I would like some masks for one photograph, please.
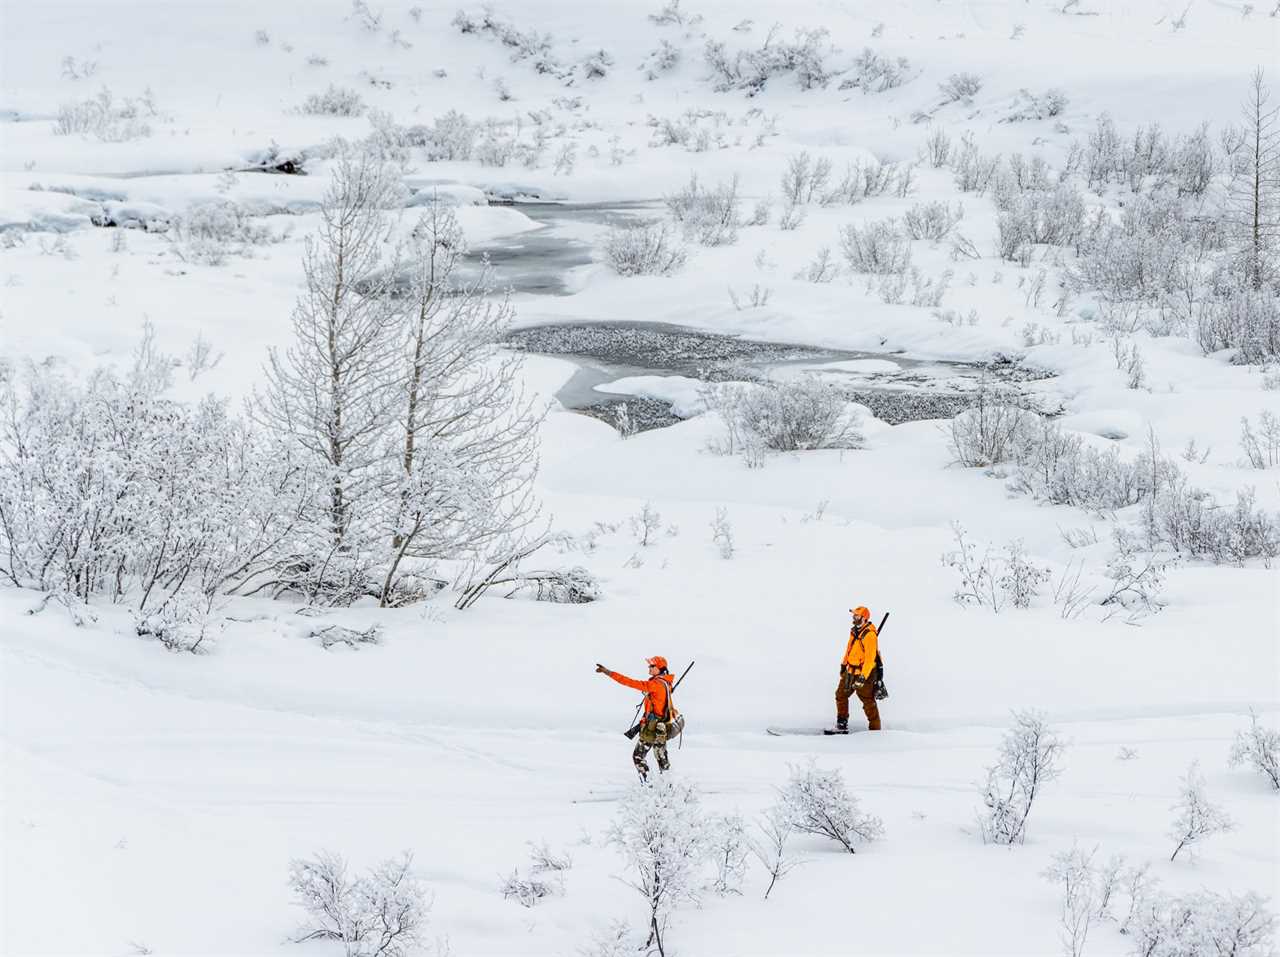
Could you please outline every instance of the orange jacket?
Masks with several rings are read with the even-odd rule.
[[[878,648],[878,636],[874,624],[868,623],[859,634],[851,627],[848,643],[841,664],[846,665],[869,680],[875,667]]]
[[[668,674],[661,675],[656,678],[641,680],[631,678],[606,669],[604,673],[619,684],[645,692],[644,705],[644,715],[654,714],[660,717],[674,717],[667,714],[668,703],[670,699],[670,690],[674,680],[672,675]]]

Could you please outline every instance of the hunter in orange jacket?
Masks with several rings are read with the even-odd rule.
[[[647,659],[650,677],[646,680],[634,679],[613,671],[598,663],[595,670],[622,685],[644,692],[641,726],[633,753],[633,762],[642,780],[647,780],[649,768],[646,757],[649,750],[653,748],[660,772],[670,770],[669,757],[666,745],[669,737],[679,736],[684,720],[676,718],[671,702],[674,679],[668,672],[666,659],[660,655]]]
[[[835,693],[837,712],[836,727],[827,733],[848,734],[849,700],[855,693],[861,702],[871,732],[880,730],[881,724],[875,692],[875,675],[878,647],[877,627],[870,621],[870,612],[864,605],[851,609],[852,622],[847,643],[840,667],[840,680]]]
[[[669,698],[669,690],[673,683],[673,676],[664,672],[645,680],[634,679],[604,668],[603,673],[618,683],[631,688],[644,692],[643,709],[644,717],[652,716],[663,718],[667,716],[667,705]]]

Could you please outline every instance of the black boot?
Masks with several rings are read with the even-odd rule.
[[[839,734],[844,735],[849,733],[848,728],[848,717],[838,717],[834,728],[830,729],[824,729],[824,734],[831,735],[835,735]]]

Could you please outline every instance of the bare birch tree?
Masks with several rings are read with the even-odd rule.
[[[325,488],[316,505],[315,525],[324,529],[325,551],[353,555],[370,545],[377,528],[377,498],[385,456],[386,425],[394,392],[388,386],[398,372],[396,308],[390,295],[394,272],[385,253],[388,213],[399,185],[388,168],[367,152],[340,150],[332,183],[324,199],[319,235],[307,238],[303,263],[306,283],[293,311],[294,342],[282,353],[272,349],[266,369],[267,386],[258,403],[259,416],[277,435],[286,437],[315,459]]]
[[[1244,123],[1242,152],[1231,187],[1228,216],[1239,238],[1246,280],[1251,288],[1259,290],[1276,278],[1276,247],[1280,237],[1280,107],[1273,106],[1271,93],[1265,82],[1263,70],[1259,68],[1253,74],[1247,99],[1242,108]]]
[[[519,388],[520,357],[498,348],[514,314],[507,299],[491,297],[488,264],[475,279],[468,281],[458,271],[467,246],[452,209],[436,201],[429,206],[413,230],[408,250],[408,283],[396,298],[400,309],[400,373],[396,379],[398,466],[393,491],[392,554],[381,589],[382,605],[390,604],[405,558],[427,563],[447,559],[477,559],[497,543],[519,538],[539,512],[531,491],[537,463],[537,428],[543,416]]]

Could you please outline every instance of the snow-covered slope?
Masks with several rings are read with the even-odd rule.
[[[673,772],[698,784],[710,811],[759,815],[796,764],[838,768],[887,836],[850,856],[812,837],[795,841],[806,861],[761,902],[767,877],[752,869],[742,892],[676,911],[668,939],[680,954],[1059,954],[1060,889],[1040,876],[1053,855],[1076,846],[1150,865],[1168,891],[1280,895],[1280,814],[1265,779],[1226,760],[1252,708],[1268,728],[1280,721],[1280,586],[1275,568],[1186,562],[1168,572],[1163,611],[1132,621],[1093,604],[1073,618],[1051,594],[1082,565],[1086,582],[1101,582],[1110,549],[1109,518],[1015,494],[1000,478],[952,464],[946,421],[865,422],[866,449],[775,454],[761,470],[706,450],[718,427],[709,415],[624,439],[605,423],[555,407],[543,426],[539,492],[555,529],[575,536],[549,563],[586,566],[602,583],[602,600],[577,606],[488,598],[460,613],[445,599],[394,611],[360,607],[324,613],[324,621],[384,629],[380,645],[321,650],[292,604],[237,597],[209,654],[178,655],[135,637],[127,609],[97,604],[82,627],[35,592],[0,589],[1,948],[7,953],[341,953],[338,943],[290,941],[301,918],[287,887],[289,861],[328,847],[361,868],[409,848],[434,900],[423,952],[460,955],[592,954],[591,937],[619,918],[642,927],[646,911],[603,835],[632,774],[625,728],[634,696],[592,672],[595,661],[636,676],[652,653],[696,666],[680,696],[690,724]],[[769,223],[743,227],[735,245],[693,248],[687,268],[670,277],[620,278],[598,260],[573,272],[568,295],[515,294],[516,323],[656,321],[767,340],[967,363],[1004,355],[1051,375],[1026,383],[1027,393],[1088,442],[1134,458],[1156,438],[1169,453],[1196,444],[1179,466],[1223,503],[1250,485],[1264,509],[1280,507],[1280,473],[1243,467],[1239,417],[1280,412],[1273,372],[1204,354],[1189,338],[1132,334],[1145,370],[1138,390],[1086,298],[1059,309],[1056,262],[1016,265],[993,254],[997,214],[989,197],[958,192],[951,169],[919,165],[911,194],[810,209],[797,230],[780,229],[779,177],[801,149],[833,162],[916,162],[931,132],[971,136],[984,154],[1035,153],[1060,166],[1107,111],[1123,135],[1155,122],[1171,135],[1235,120],[1252,68],[1280,63],[1280,19],[1256,3],[946,0],[782,3],[687,0],[664,18],[659,2],[497,2],[495,20],[538,37],[547,73],[484,30],[460,31],[454,6],[398,0],[285,2],[3,0],[0,18],[0,352],[13,360],[59,360],[78,373],[126,361],[148,320],[161,347],[181,356],[200,335],[225,357],[178,394],[248,396],[260,383],[266,348],[287,343],[303,244],[328,181],[328,141],[430,124],[456,109],[496,141],[488,161],[429,160],[421,147],[406,146],[406,187],[449,194],[469,242],[514,244],[549,227],[485,196],[519,194],[610,206],[738,176],[746,208],[772,197]],[[976,320],[940,321],[933,308],[887,303],[860,277],[819,284],[795,278],[846,225],[897,216],[920,201],[960,202],[980,259],[955,259],[945,243],[915,242],[914,261],[930,277],[952,271],[944,308]],[[1040,708],[1068,744],[1063,775],[1042,792],[1024,846],[984,847],[976,831],[979,791],[1013,709]],[[892,612],[882,643],[890,690],[882,733],[835,739],[766,736],[767,726],[816,728],[829,721],[849,606]],[[999,613],[956,603],[955,522],[984,550],[1017,541],[1054,576],[1031,607]],[[705,45],[758,50],[777,23],[776,43],[824,27],[832,79],[806,91],[791,72],[772,77],[756,95],[713,89]],[[235,201],[273,238],[204,262],[161,228],[199,202]],[[1181,773],[1195,760],[1237,828],[1171,863],[1168,831]],[[501,896],[501,876],[525,865],[529,840],[572,853],[563,893],[527,909]],[[865,48],[904,66],[901,85],[876,94],[843,85]],[[522,373],[528,390],[549,400],[575,371],[565,359],[530,356]],[[311,115],[299,108],[335,87],[356,93],[362,116]],[[690,400],[690,382],[632,377],[616,389]],[[1085,953],[1128,954],[1133,940],[1100,919]],[[640,546],[629,522],[647,502],[662,515],[656,542]],[[963,72],[982,80],[969,101],[945,102],[938,85]],[[1066,96],[1058,115],[1016,120],[1051,89]],[[719,508],[732,524],[735,552],[727,561],[711,536]],[[599,243],[599,219],[555,227],[576,241]],[[105,134],[58,135],[56,124],[84,121]],[[252,171],[294,158],[307,176]],[[736,308],[749,294],[768,287],[767,305]],[[656,68],[662,43],[678,54],[671,69]]]

